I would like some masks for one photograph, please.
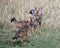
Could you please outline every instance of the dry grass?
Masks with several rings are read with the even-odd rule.
[[[48,28],[52,28],[53,25],[54,28],[58,28],[56,27],[60,28],[60,1],[58,0],[36,0],[38,1],[34,0],[17,0],[19,1],[15,0],[0,0],[0,23],[5,25],[3,26],[7,28],[8,26],[11,27],[10,19],[13,17],[16,17],[18,19],[16,20],[21,20],[26,19],[26,18],[28,15],[29,10],[35,6],[38,7],[42,7],[43,11],[43,17],[42,26],[43,28],[47,27]]]

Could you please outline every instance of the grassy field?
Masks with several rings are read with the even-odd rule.
[[[0,0],[0,48],[60,48],[60,0]],[[30,36],[30,43],[26,42],[25,41],[23,45],[22,46],[20,42],[19,42],[19,38],[18,41],[18,42],[17,42],[15,47],[12,42],[12,38],[14,34],[15,27],[14,23],[11,23],[10,20],[13,16],[14,17],[18,20],[23,20],[27,18],[25,17],[27,17],[30,10],[30,8],[31,10],[34,6],[40,8],[41,6],[43,13],[42,28],[41,26],[42,32],[39,28],[35,31],[34,35]]]
[[[18,40],[15,46],[14,46],[12,42],[12,38],[14,33],[14,31],[0,31],[0,48],[60,48],[60,30],[56,29],[54,30],[46,29],[42,31],[40,31],[39,29],[35,31],[37,32],[34,33],[34,35],[30,36],[30,40],[29,44],[26,40],[24,43],[25,44],[21,44],[19,40],[18,38]]]

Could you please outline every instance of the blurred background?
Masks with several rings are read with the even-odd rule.
[[[12,48],[20,48],[21,47],[22,48],[60,48],[60,0],[0,0],[0,48],[9,48],[7,47]],[[12,17],[15,17],[18,21],[26,19],[26,17],[27,17],[29,12],[34,6],[40,8],[42,8],[43,13],[42,26],[41,25],[42,32],[39,27],[38,29],[37,27],[36,33],[35,31],[34,36],[31,36],[30,41],[30,43],[28,43],[24,42],[24,46],[23,44],[22,47],[20,45],[20,43],[17,43],[16,46],[13,46],[11,42],[12,42],[12,38],[14,35],[15,31],[15,27],[14,23],[11,23],[10,20]]]
[[[11,25],[12,27],[10,20],[12,17],[16,17],[17,20],[22,20],[26,18],[30,10],[31,9],[35,6],[36,7],[42,8],[43,13],[43,17],[42,24],[43,28],[53,28],[51,29],[55,28],[53,29],[58,28],[60,28],[60,1],[58,0],[0,0],[0,29],[2,26],[4,30],[4,27],[6,30],[9,26],[9,29],[11,29]]]

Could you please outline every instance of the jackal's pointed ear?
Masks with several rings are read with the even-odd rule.
[[[32,11],[30,11],[29,14],[32,14]]]
[[[15,21],[18,21],[14,18],[12,18],[11,21],[11,23]]]

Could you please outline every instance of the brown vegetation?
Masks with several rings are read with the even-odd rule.
[[[0,23],[1,25],[0,26],[3,26],[4,30],[5,29],[9,27],[10,30],[12,26],[15,26],[10,23],[10,19],[13,17],[16,17],[18,21],[19,20],[23,20],[26,19],[26,18],[28,14],[29,10],[35,6],[40,8],[41,6],[43,11],[43,15],[44,19],[43,17],[42,28],[48,27],[46,28],[60,28],[60,1],[58,0],[36,0],[38,1],[34,0],[17,0],[19,1],[15,0],[3,0],[5,1],[1,0],[0,1]]]

